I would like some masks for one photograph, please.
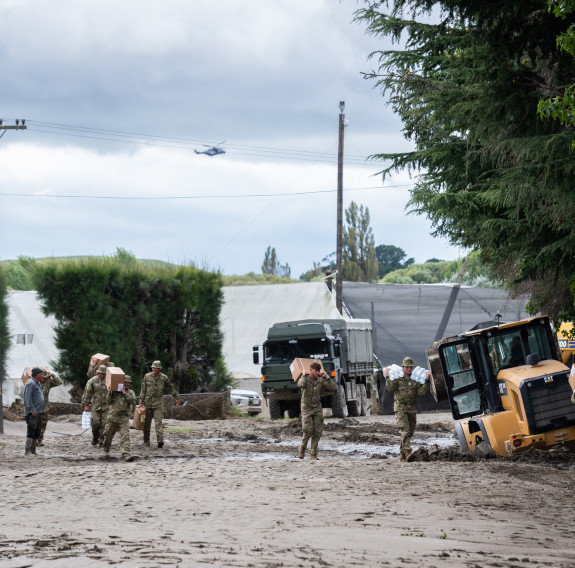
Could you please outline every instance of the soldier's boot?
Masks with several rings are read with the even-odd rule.
[[[400,462],[406,462],[407,460],[404,454],[401,454],[400,457]]]
[[[160,448],[162,448],[164,446],[164,442],[162,441],[158,441],[157,447]]]
[[[305,452],[306,448],[302,445],[300,445],[298,452],[298,457],[299,459],[303,459],[305,456]]]
[[[26,438],[25,449],[25,455],[29,455],[33,452],[31,452],[33,438]]]
[[[310,457],[311,460],[318,460],[318,459],[317,455],[313,454],[311,454]]]
[[[134,460],[135,459],[131,456],[130,455],[126,455],[125,457],[124,455],[124,461],[129,462],[133,462]]]
[[[148,437],[144,436],[143,443],[143,445],[148,446],[150,446],[150,439],[148,435]]]
[[[110,458],[109,450],[104,449],[102,457],[102,459],[107,460]]]
[[[410,456],[411,458],[412,452],[410,451],[406,451],[405,456],[405,461],[408,462],[410,461]]]

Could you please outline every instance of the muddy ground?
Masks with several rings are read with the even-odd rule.
[[[4,434],[0,436],[0,568],[22,568],[126,566],[137,567],[184,566],[280,567],[364,566],[575,567],[575,454],[560,449],[547,452],[536,451],[517,458],[477,458],[459,453],[449,414],[419,415],[412,462],[404,464],[398,461],[398,435],[392,415],[339,419],[327,418],[318,461],[296,459],[302,424],[298,420],[234,419],[191,422],[168,420],[164,449],[142,447],[142,432],[131,430],[132,453],[137,459],[129,464],[120,459],[117,439],[113,443],[110,462],[101,460],[101,449],[90,446],[90,432],[82,433],[79,416],[60,417],[49,423],[46,441],[37,458],[24,457],[25,424],[4,421]]]

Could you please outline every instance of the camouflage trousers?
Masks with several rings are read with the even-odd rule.
[[[400,436],[400,457],[407,457],[407,455],[411,453],[411,438],[415,430],[416,424],[416,412],[410,412],[398,411],[396,414],[396,422]]]
[[[103,446],[104,451],[109,451],[111,446],[112,440],[117,431],[119,430],[121,435],[120,450],[124,457],[130,457],[130,448],[129,425],[129,417],[124,417],[121,422],[111,421],[107,421],[103,434],[104,441]]]
[[[105,410],[91,411],[91,425],[93,438],[98,440],[99,444],[104,442],[104,433],[108,415],[108,409]]]
[[[155,427],[156,434],[158,443],[163,442],[163,405],[154,408],[146,407],[145,410],[145,418],[144,429],[143,433],[144,441],[150,441],[151,423],[152,419],[154,419]]]
[[[311,443],[310,454],[316,457],[318,450],[318,446],[324,427],[323,412],[321,409],[319,412],[307,413],[302,413],[302,427],[303,433],[301,447],[305,450],[309,440],[311,437]]]
[[[37,443],[42,443],[44,435],[49,418],[47,410],[45,409],[41,416],[41,422],[40,433],[38,438]]]

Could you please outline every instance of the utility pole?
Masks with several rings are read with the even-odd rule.
[[[4,135],[7,130],[23,130],[27,129],[26,123],[26,119],[17,119],[13,122],[16,124],[3,124],[7,121],[4,119],[0,119],[0,139]]]
[[[345,106],[345,101],[340,101],[339,106],[340,110],[339,119],[339,134],[338,157],[337,199],[337,234],[336,257],[336,307],[340,314],[343,314],[342,295],[342,282],[343,278],[342,261],[343,207],[343,160],[344,138],[345,116],[343,113]]]
[[[3,397],[2,393],[4,380],[4,364],[3,353],[1,343],[0,344],[0,434],[4,434],[3,415]],[[1,139],[7,130],[23,130],[28,128],[25,124],[26,120],[24,119],[16,119],[13,124],[4,124],[5,120],[0,118],[0,137]]]

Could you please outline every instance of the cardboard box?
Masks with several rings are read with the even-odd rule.
[[[136,406],[134,412],[133,421],[133,425],[136,430],[144,430],[145,418],[145,408],[143,407]]]
[[[109,387],[112,392],[118,392],[123,390],[125,374],[120,367],[108,367],[106,371],[105,384],[107,388]]]
[[[321,360],[317,359],[299,358],[295,358],[290,367],[290,369],[294,382],[296,382],[305,374],[309,374],[310,370],[310,365],[315,362],[320,363],[322,372],[324,369]]]
[[[572,390],[575,391],[575,364],[573,364],[570,373],[569,380],[569,384]]]
[[[99,353],[97,353],[91,357],[90,361],[90,365],[94,367],[97,367],[110,361],[110,356]]]
[[[21,378],[23,383],[26,384],[26,383],[31,377],[31,370],[36,366],[31,366],[29,367],[25,367]],[[46,366],[40,366],[39,368],[43,370],[48,370],[50,369]]]

